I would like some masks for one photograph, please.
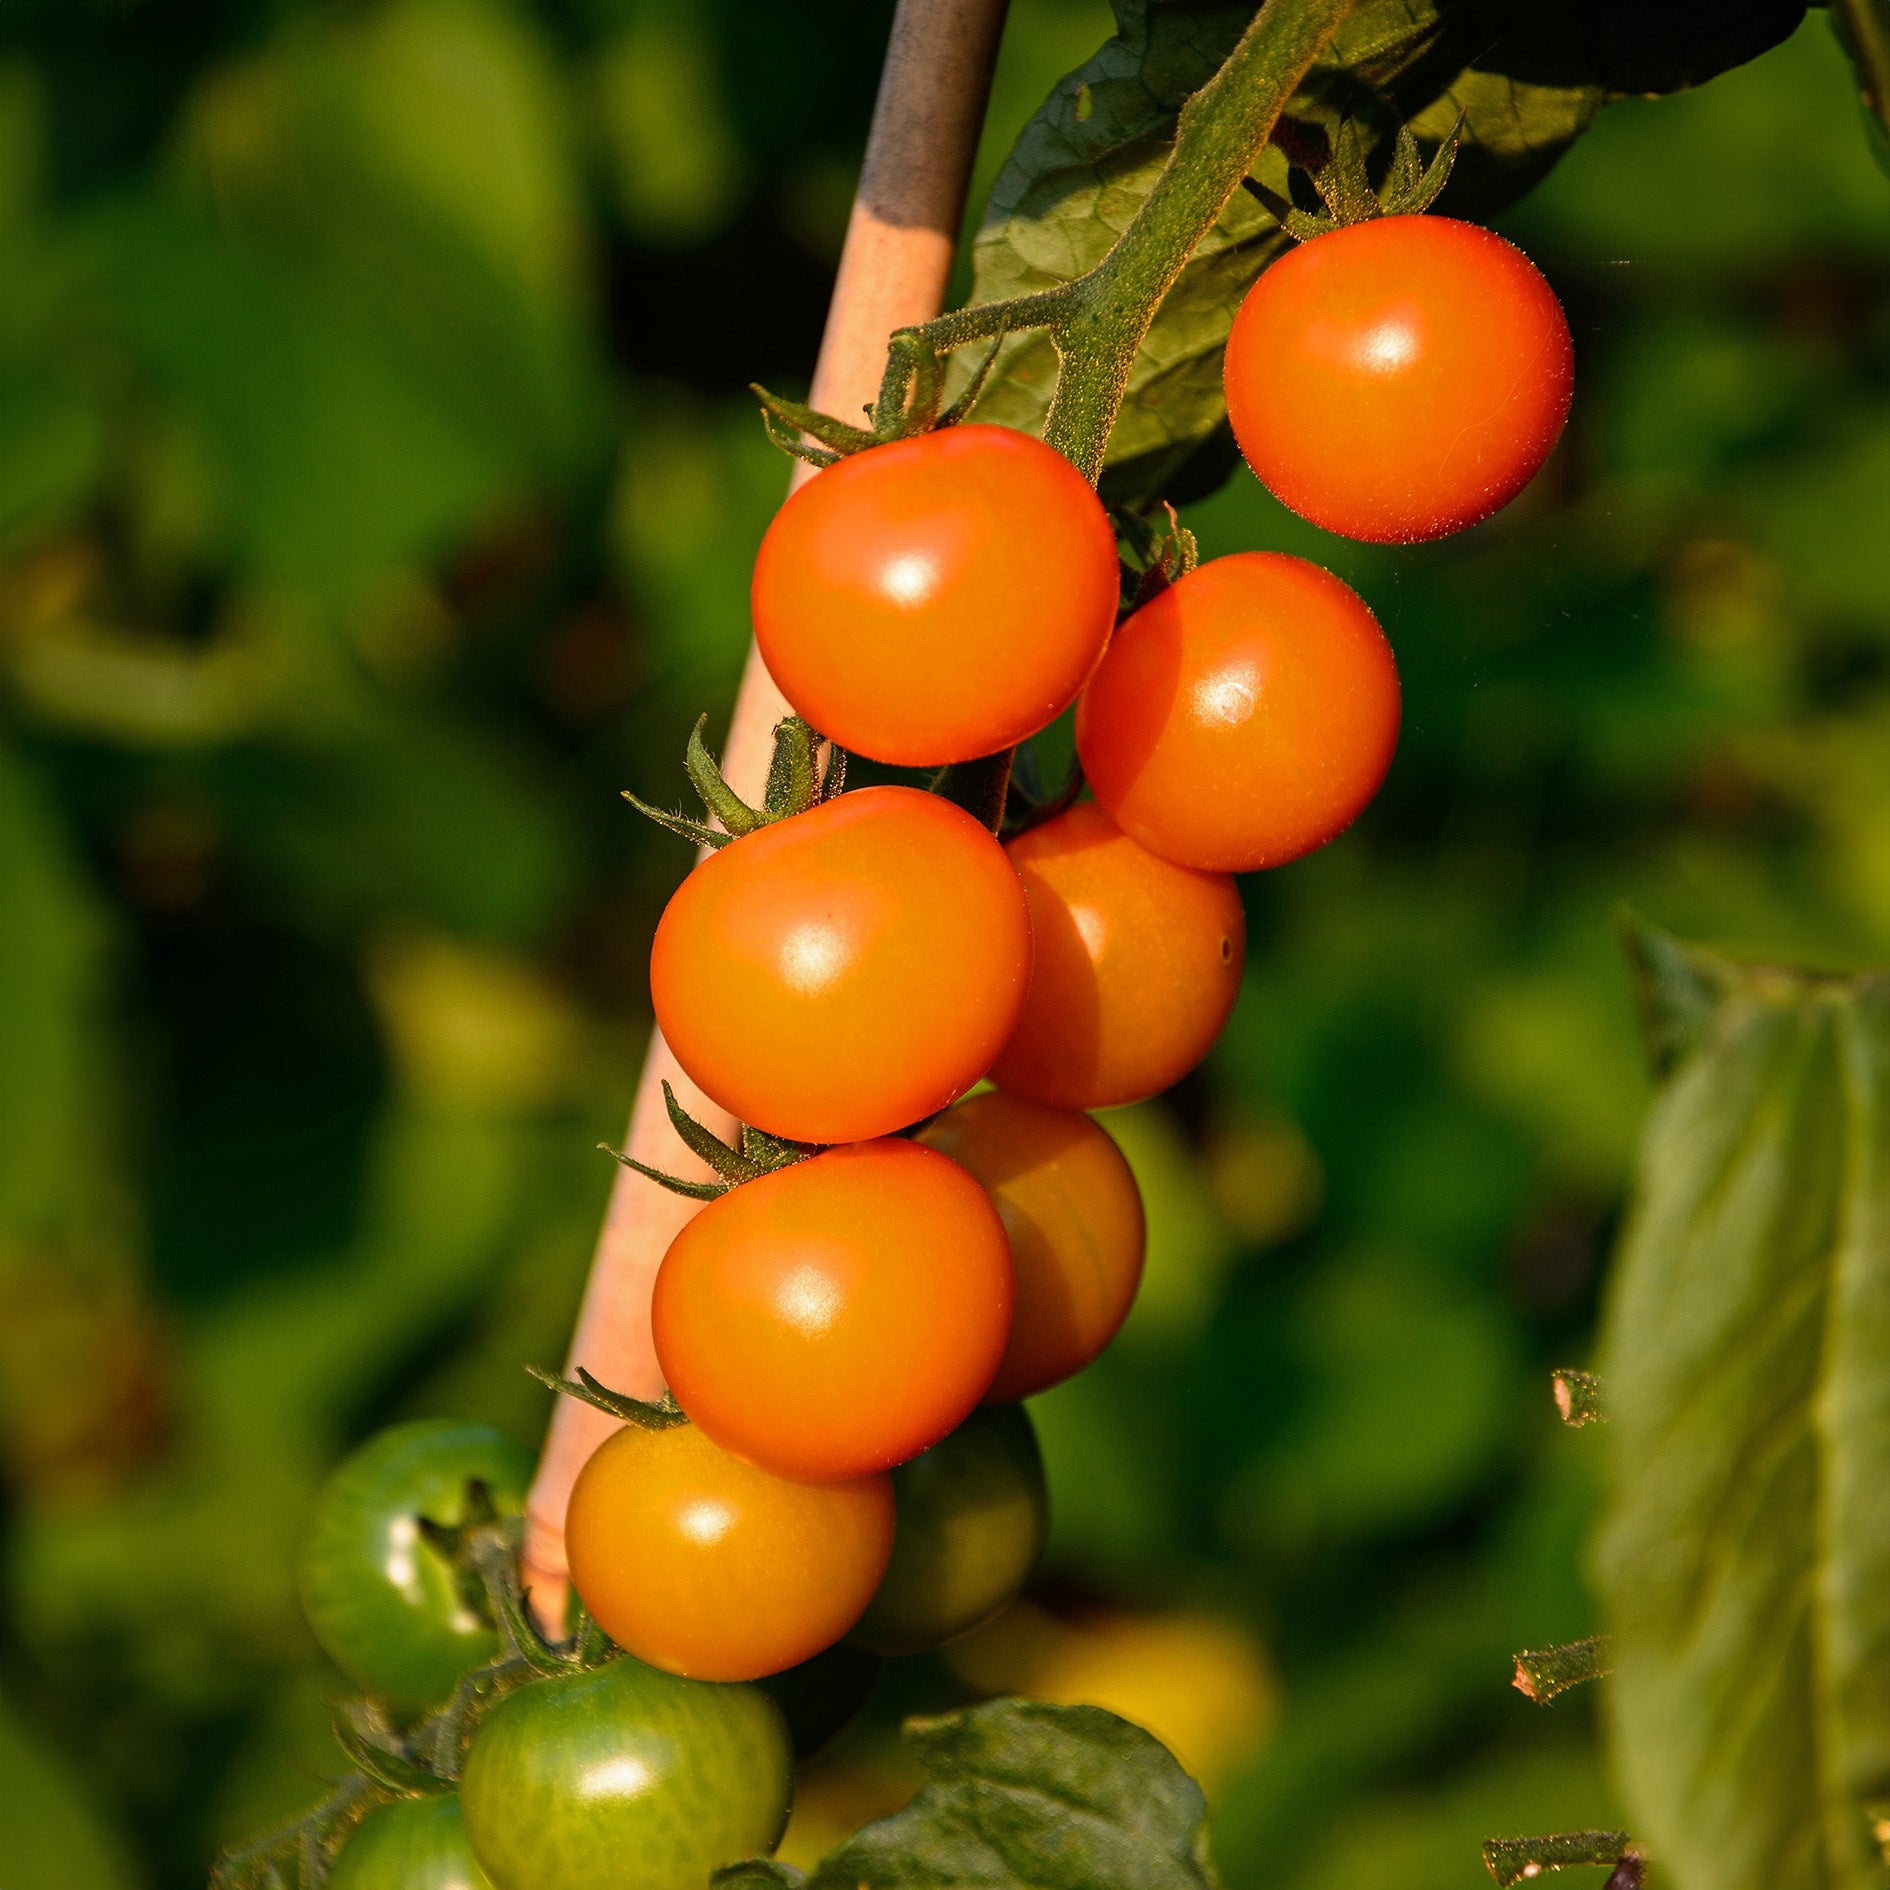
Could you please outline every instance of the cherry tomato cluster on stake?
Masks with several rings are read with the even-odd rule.
[[[656,1019],[688,1076],[741,1125],[727,1142],[668,1102],[702,1178],[642,1170],[704,1203],[663,1257],[650,1308],[662,1402],[556,1381],[625,1420],[579,1474],[565,1524],[578,1625],[554,1645],[526,1622],[511,1559],[527,1464],[498,1433],[463,1423],[397,1427],[344,1463],[323,1495],[299,1572],[306,1611],[321,1644],[386,1710],[344,1738],[384,1799],[352,1828],[329,1879],[342,1890],[668,1890],[775,1846],[787,1816],[792,1768],[863,1704],[881,1658],[930,1650],[979,1626],[1017,1595],[1043,1550],[1048,1497],[1025,1399],[1081,1371],[1122,1327],[1141,1276],[1145,1228],[1134,1176],[1092,1111],[1164,1091],[1208,1053],[1239,993],[1246,932],[1234,874],[1291,862],[1339,835],[1371,801],[1391,762],[1401,716],[1396,662],[1369,608],[1335,576],[1301,559],[1255,550],[1200,564],[1177,526],[1116,625],[1122,579],[1109,517],[1083,478],[1040,442],[956,418],[884,441],[802,415],[847,450],[783,506],[759,551],[752,596],[759,646],[790,703],[759,808],[733,794],[695,732],[686,762],[710,818],[643,810],[707,851],[662,915],[650,961]],[[1377,193],[1349,126],[1316,183],[1327,217],[1275,206],[1300,246],[1260,277],[1231,330],[1224,379],[1231,422],[1254,471],[1288,504],[1329,529],[1384,542],[1432,537],[1487,518],[1539,470],[1568,412],[1571,352],[1560,308],[1526,258],[1485,231],[1422,213],[1448,168],[1448,148],[1424,173],[1406,133]],[[985,826],[950,796],[965,771],[1003,780],[1010,750],[1070,706],[1087,787]],[[933,787],[845,787],[846,754],[944,771]]]

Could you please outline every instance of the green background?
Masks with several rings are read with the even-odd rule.
[[[0,1883],[10,1890],[196,1885],[214,1845],[312,1796],[339,1687],[296,1616],[289,1565],[311,1488],[342,1450],[393,1416],[476,1415],[535,1440],[545,1397],[519,1367],[560,1357],[647,1023],[646,946],[687,853],[625,810],[618,788],[673,802],[690,721],[724,721],[745,641],[747,563],[787,475],[741,389],[805,386],[890,10],[858,0],[96,4],[17,0],[0,15]],[[1613,1819],[1586,1699],[1536,1709],[1506,1687],[1511,1653],[1591,1624],[1580,1572],[1597,1456],[1550,1408],[1547,1368],[1582,1360],[1647,1084],[1614,927],[1618,902],[1727,948],[1845,969],[1890,951],[1890,206],[1842,59],[1817,13],[1785,47],[1689,96],[1617,105],[1506,224],[1563,293],[1579,349],[1575,419],[1546,475],[1498,520],[1445,546],[1389,552],[1329,540],[1280,512],[1245,474],[1188,514],[1206,553],[1275,546],[1329,562],[1379,610],[1407,687],[1403,744],[1380,802],[1324,854],[1246,883],[1253,938],[1242,1005],[1204,1074],[1115,1126],[1142,1172],[1155,1232],[1148,1291],[1121,1343],[1092,1373],[1038,1403],[1056,1510],[1049,1567],[1011,1632],[889,1674],[872,1719],[810,1780],[800,1843],[898,1799],[898,1712],[1017,1685],[1139,1708],[1209,1775],[1219,1859],[1235,1890],[1472,1890],[1481,1836]],[[978,186],[1051,84],[1110,30],[1098,0],[1016,0]],[[1167,1705],[1194,1657],[1223,1681]]]

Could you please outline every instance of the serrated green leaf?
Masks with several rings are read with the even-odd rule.
[[[906,1738],[930,1780],[905,1810],[867,1825],[825,1858],[807,1880],[807,1890],[1107,1890],[1213,1890],[1219,1881],[1207,1856],[1204,1796],[1165,1748],[1146,1732],[1099,1708],[1000,1699],[959,1713],[906,1722]]]
[[[1687,1890],[1882,1890],[1886,1870],[1872,1843],[1866,1806],[1890,1783],[1890,1257],[1890,979],[1834,980],[1757,970],[1732,981],[1678,1063],[1645,1131],[1635,1209],[1617,1265],[1602,1341],[1614,1489],[1595,1559],[1618,1662],[1610,1701],[1623,1791],[1643,1835]]]
[[[1372,151],[1386,150],[1401,120],[1434,145],[1463,114],[1458,163],[1438,207],[1450,214],[1486,219],[1535,184],[1613,94],[1679,89],[1754,56],[1785,37],[1805,12],[1800,0],[1740,0],[1678,24],[1670,9],[1621,3],[1576,9],[1497,7],[1488,0],[1365,0],[1335,34],[1287,113],[1290,120],[1331,133],[1343,116],[1360,116]],[[1093,269],[1131,221],[1165,164],[1181,104],[1224,62],[1255,9],[1200,0],[1114,0],[1119,32],[1088,62],[1064,78],[1023,132],[993,186],[975,246],[972,303],[986,303],[1055,286]],[[1194,253],[1145,336],[1109,447],[1105,493],[1118,504],[1205,493],[1234,463],[1225,438],[1220,366],[1226,335],[1246,288],[1289,241],[1255,197],[1239,191]],[[975,417],[1040,433],[1055,382],[1056,352],[1044,332],[1006,338]],[[1289,182],[1285,155],[1273,145],[1254,168],[1257,181],[1284,198]],[[970,379],[969,350],[953,362],[953,391]]]

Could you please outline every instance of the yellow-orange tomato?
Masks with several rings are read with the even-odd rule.
[[[908,787],[866,788],[733,841],[695,868],[671,900],[656,931],[649,975],[657,1021],[681,1065],[709,1096],[743,1120],[776,1136],[813,1143],[853,1142],[885,1134],[938,1111],[982,1076],[1009,1034],[1022,1002],[1030,960],[1029,919],[1017,878],[992,835],[952,803]]]
[[[754,568],[751,609],[759,649],[782,691],[802,716],[847,749],[886,762],[919,766],[964,761],[1012,746],[1048,723],[1070,703],[1102,651],[1117,612],[1118,568],[1114,533],[1094,492],[1069,461],[1028,434],[995,425],[962,425],[862,451],[828,467],[786,501],[766,533]]]
[[[1278,260],[1261,275],[1238,311],[1225,352],[1224,385],[1230,423],[1255,474],[1288,506],[1326,529],[1369,541],[1398,543],[1437,537],[1473,524],[1506,504],[1541,467],[1560,435],[1572,400],[1573,352],[1566,318],[1548,282],[1519,250],[1483,227],[1433,215],[1377,218],[1319,236]]]
[[[1178,864],[1233,872],[1276,866],[1328,842],[1352,822],[1375,794],[1393,757],[1400,720],[1400,692],[1393,654],[1369,608],[1347,585],[1319,567],[1281,553],[1241,553],[1205,563],[1151,600],[1122,626],[1078,707],[1076,743],[1094,794],[1126,834]]]
[[[891,1479],[883,1473],[850,1482],[798,1483],[772,1474],[729,1454],[691,1424],[651,1431],[628,1425],[608,1439],[586,1463],[572,1492],[565,1526],[572,1583],[595,1619],[618,1644],[650,1665],[699,1680],[740,1681],[773,1674],[811,1657],[845,1634],[863,1612],[885,1573],[894,1540],[895,1504]]]
[[[1003,1225],[986,1194],[961,1167],[912,1141],[889,1139],[837,1148],[735,1188],[705,1208],[673,1240],[655,1282],[652,1317],[657,1356],[673,1394],[695,1423],[727,1449],[784,1476],[820,1480],[856,1477],[906,1461],[944,1437],[981,1401],[1002,1357],[1011,1322],[1014,1275]]]
[[[1016,1029],[989,1074],[1000,1089],[1031,1100],[1071,1108],[1094,1108],[1135,1101],[1171,1086],[1206,1054],[1230,1012],[1239,988],[1245,940],[1244,913],[1232,877],[1173,864],[1131,841],[1094,803],[1081,803],[1008,844],[1029,901],[1035,954],[1029,992]]]
[[[1021,1400],[1069,1377],[1101,1353],[1127,1316],[1142,1274],[1146,1228],[1139,1191],[1128,1164],[1110,1135],[1086,1113],[1032,1103],[999,1091],[968,1097],[922,1130],[918,1139],[963,1165],[989,1193],[1003,1221],[1013,1257],[1017,1285],[1010,1340],[985,1402],[995,1405]]]

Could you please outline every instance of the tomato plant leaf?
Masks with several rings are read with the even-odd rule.
[[[1042,1890],[1212,1890],[1219,1883],[1207,1853],[1203,1793],[1154,1737],[1103,1709],[1006,1699],[939,1717],[908,1720],[904,1736],[930,1778],[906,1809],[867,1825],[826,1857],[807,1879],[807,1890]]]
[[[1485,220],[1538,182],[1611,95],[1680,89],[1744,62],[1785,38],[1804,15],[1803,0],[1732,0],[1707,12],[1672,0],[1616,0],[1574,8],[1501,6],[1491,0],[1365,0],[1335,34],[1288,111],[1290,141],[1328,139],[1344,117],[1358,118],[1371,153],[1387,153],[1401,121],[1433,148],[1462,114],[1458,160],[1438,206],[1444,213]],[[1132,219],[1165,164],[1180,107],[1223,63],[1256,9],[1212,0],[1112,0],[1119,30],[1090,60],[1063,79],[1024,130],[993,185],[974,249],[973,303],[991,302],[1052,287],[1094,268]],[[1193,255],[1144,338],[1110,443],[1104,493],[1119,504],[1200,497],[1234,466],[1221,397],[1221,354],[1233,316],[1250,283],[1290,240],[1253,193],[1238,191]],[[1048,335],[1034,330],[1004,339],[975,417],[1040,433],[1055,381],[1056,355]],[[1283,201],[1289,197],[1288,161],[1277,143],[1255,165],[1255,180]],[[953,389],[964,387],[975,366],[965,352],[953,363]]]
[[[1890,977],[1842,980],[1728,964],[1666,941],[1649,974],[1693,1025],[1643,1136],[1636,1200],[1612,1282],[1602,1345],[1613,1488],[1595,1558],[1617,1662],[1610,1700],[1623,1790],[1643,1835],[1686,1890],[1876,1890],[1884,1881],[1867,1809],[1890,1785],[1890,1339]]]

